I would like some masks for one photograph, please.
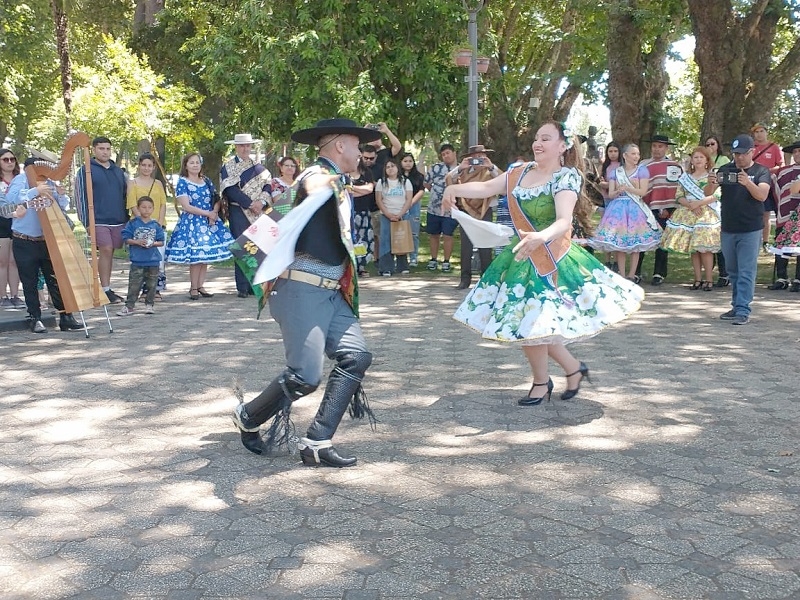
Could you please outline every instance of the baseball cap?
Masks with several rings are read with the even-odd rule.
[[[731,145],[731,151],[734,153],[745,153],[754,148],[754,141],[752,137],[746,134],[741,134],[734,139]]]
[[[762,128],[768,131],[768,129],[769,129],[765,123],[761,122],[756,122],[750,129],[751,134],[757,130]]]

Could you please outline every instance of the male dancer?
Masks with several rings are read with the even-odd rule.
[[[315,418],[298,445],[302,462],[308,466],[348,467],[356,464],[357,458],[341,456],[332,445],[332,438],[349,405],[353,416],[372,415],[364,402],[361,382],[372,360],[358,322],[358,297],[356,263],[350,230],[352,200],[344,185],[348,182],[346,173],[357,170],[360,154],[359,144],[377,140],[381,134],[378,130],[359,127],[349,119],[336,118],[319,121],[316,126],[295,132],[291,137],[295,142],[319,146],[319,158],[300,175],[297,204],[301,203],[313,192],[329,188],[329,197],[307,220],[295,245],[294,260],[275,282],[269,295],[270,313],[280,326],[286,357],[286,368],[261,393],[248,403],[238,405],[233,414],[233,421],[240,430],[243,445],[257,455],[267,451],[276,440],[278,429],[283,426],[285,435],[288,428],[288,415],[292,402],[315,391],[322,380],[324,354],[337,362],[328,379],[324,395]],[[274,417],[274,421],[265,440],[259,434],[259,426]]]

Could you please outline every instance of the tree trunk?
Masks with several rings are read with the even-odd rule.
[[[698,65],[700,89],[703,99],[702,104],[704,115],[701,129],[703,138],[713,134],[721,136],[724,142],[729,142],[737,135],[748,131],[754,122],[768,120],[773,111],[777,98],[786,85],[800,74],[800,39],[795,39],[792,47],[779,63],[774,64],[772,58],[780,17],[787,11],[786,0],[756,0],[745,15],[737,16],[729,3],[700,0],[688,0],[689,11],[696,43],[695,58]]]
[[[133,21],[133,32],[134,38],[144,28],[154,24],[157,13],[164,8],[164,0],[137,0]]]
[[[635,16],[638,8],[638,0],[621,0],[609,3],[609,24],[607,40],[608,56],[608,93],[612,138],[622,144],[635,143],[640,145],[644,157],[647,153],[650,145],[641,143],[655,133],[662,117],[661,111],[669,84],[669,80],[665,67],[666,54],[673,40],[674,33],[668,32],[662,33],[652,41],[649,52],[645,53],[642,49],[647,46],[644,32],[636,22]]]
[[[63,0],[51,0],[51,5],[53,13],[57,51],[59,57],[62,88],[62,95],[65,108],[65,125],[67,134],[71,131],[72,85],[72,79],[69,44],[68,39],[68,20]]]

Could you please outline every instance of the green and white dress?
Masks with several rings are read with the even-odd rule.
[[[524,345],[569,343],[591,337],[610,325],[621,321],[639,309],[644,296],[642,288],[608,269],[581,247],[573,243],[565,256],[558,262],[557,277],[541,277],[530,260],[516,261],[512,249],[520,239],[515,236],[501,254],[497,256],[454,314],[456,320],[479,332],[483,338],[503,342],[520,342]],[[556,218],[554,195],[563,189],[580,193],[582,178],[576,169],[564,167],[546,184],[532,188],[514,187],[512,193],[535,228],[540,231],[553,223]]]

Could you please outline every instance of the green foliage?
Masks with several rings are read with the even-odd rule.
[[[0,121],[9,125],[12,138],[22,129],[23,135],[28,123],[40,117],[47,108],[49,96],[58,88],[58,69],[51,21],[41,17],[42,13],[49,16],[49,4],[44,0],[29,0],[22,3],[0,2]]]
[[[156,74],[149,66],[146,58],[134,56],[125,44],[108,36],[101,36],[103,45],[97,55],[97,66],[77,65],[74,70],[75,83],[72,119],[73,128],[87,132],[91,136],[106,135],[118,144],[164,136],[171,145],[194,144],[208,132],[207,128],[193,119],[200,99],[194,91],[180,84],[166,85],[163,76]],[[31,136],[36,142],[50,148],[61,148],[65,136],[64,125],[64,108],[60,100],[53,99],[47,117],[36,124]]]

